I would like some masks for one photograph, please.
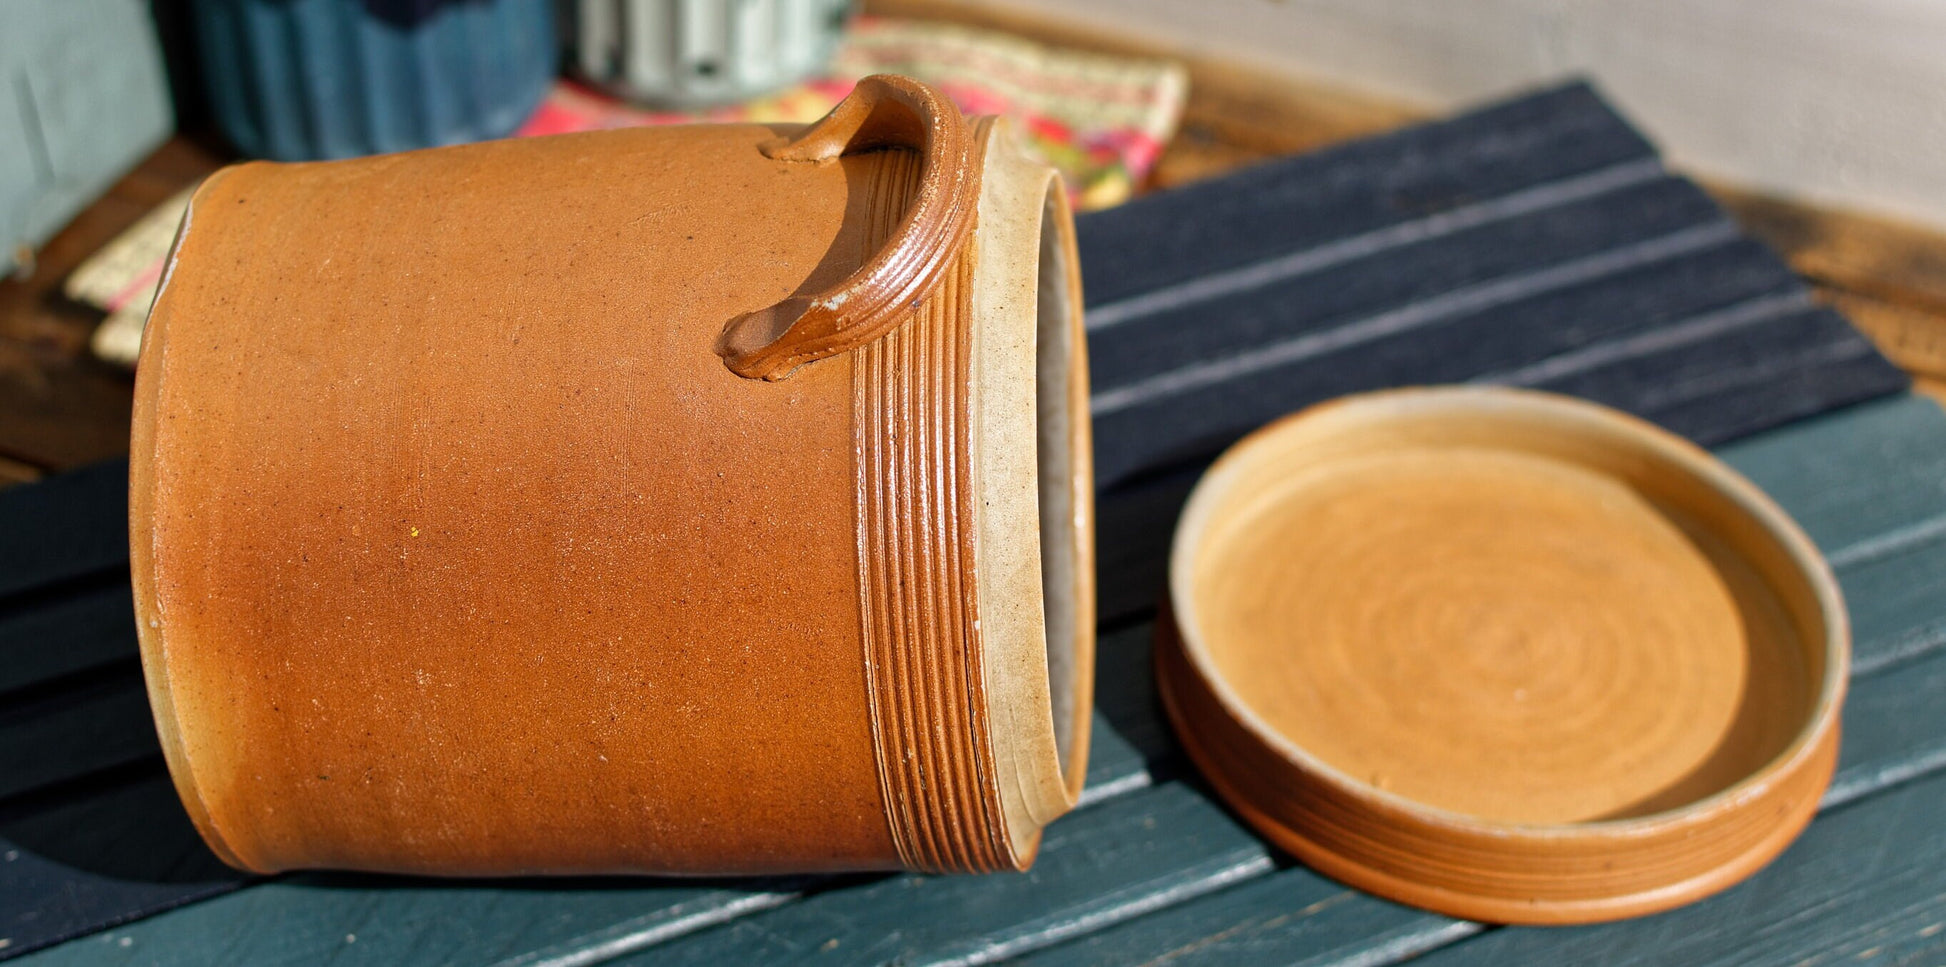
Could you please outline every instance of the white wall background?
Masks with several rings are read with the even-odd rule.
[[[1837,206],[1885,214],[1946,229],[1946,0],[1213,0],[999,0],[999,5],[1114,30],[1182,49],[1411,99],[1432,108],[1450,108],[1579,73],[1588,75],[1665,149],[1676,163],[1696,173]]]

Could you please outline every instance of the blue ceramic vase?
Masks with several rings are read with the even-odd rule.
[[[339,158],[501,137],[512,133],[545,96],[558,62],[551,0],[195,0],[193,6],[203,70],[216,121],[234,144],[249,155],[285,160]]]

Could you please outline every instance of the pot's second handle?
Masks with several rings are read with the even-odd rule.
[[[886,147],[907,147],[921,152],[920,182],[903,218],[881,249],[873,253],[855,273],[831,289],[792,298],[730,320],[714,346],[730,370],[743,377],[779,381],[804,363],[851,350],[883,335],[923,303],[944,277],[965,241],[975,200],[976,180],[969,159],[971,137],[956,105],[933,88],[899,75],[875,75],[865,78],[828,115],[796,135],[760,146],[767,158],[791,162],[826,162],[848,153]]]

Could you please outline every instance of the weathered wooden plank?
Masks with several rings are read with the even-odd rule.
[[[1936,653],[1896,668],[1855,676],[1844,712],[1840,764],[1825,798],[1826,809],[1839,806],[1904,781],[1946,768],[1946,714],[1939,697],[1946,694],[1946,653]]]
[[[1826,414],[1730,444],[1719,454],[1787,508],[1828,556],[1842,557],[1855,542],[1908,531],[1946,514],[1946,422],[1937,403],[1923,396],[1906,394]]]
[[[1409,240],[1485,219],[1516,217],[1525,210],[1518,192],[1636,161],[1652,160],[1654,150],[1585,85],[1577,84],[1493,106],[1455,118],[1244,169],[1228,176],[1157,194],[1084,218],[1078,228],[1091,306],[1102,306],[1168,285],[1334,241],[1364,239],[1365,247],[1388,240],[1371,234],[1405,224],[1393,237]]]
[[[1467,964],[1560,963],[1597,951],[1605,964],[1741,965],[1802,963],[1929,964],[1946,963],[1946,823],[1941,823],[1941,804],[1946,802],[1946,776],[1934,776],[1904,785],[1821,817],[1781,859],[1739,887],[1701,903],[1647,919],[1617,924],[1550,930],[1495,930],[1437,952],[1423,962],[1434,967],[1456,967]]]
[[[0,614],[11,610],[18,594],[126,566],[127,557],[127,463],[118,459],[51,477],[35,484],[0,490],[0,583]]]
[[[16,851],[19,861],[0,864],[0,908],[28,918],[3,934],[13,952],[29,950],[233,889],[242,881],[236,875],[208,876],[222,867],[194,835],[155,759],[132,785],[105,784],[48,801],[16,802],[0,813],[0,851]],[[539,884],[487,884],[504,913],[516,922],[547,920],[562,929],[522,926],[529,933],[502,941],[528,953],[554,944],[576,949],[604,944],[619,950],[781,900],[775,884],[688,891],[666,882],[615,880],[594,891],[604,903],[575,909],[572,918],[559,912],[560,892]],[[1101,649],[1104,707],[1135,726],[1140,748],[1124,739],[1109,718],[1097,715],[1083,805],[1091,806],[1152,785],[1149,763],[1168,742],[1144,704],[1149,701],[1146,628],[1108,637]],[[340,896],[339,881],[300,876],[209,907],[206,915],[219,918],[184,929],[188,937],[228,916],[258,918],[272,909],[358,933],[370,911],[365,904],[336,905],[318,900]],[[415,947],[448,951],[460,962],[482,955],[460,934],[476,925],[435,915],[441,897],[476,897],[472,891],[437,892],[417,921],[419,932],[369,933],[364,951],[375,958],[408,956]],[[22,783],[74,778],[130,760],[127,743],[67,742],[67,735],[89,736],[52,727],[61,752],[51,763],[24,774]],[[299,949],[292,937],[273,931],[254,941],[237,941],[250,958]],[[128,694],[121,703],[120,714],[147,714],[139,695]],[[28,748],[0,730],[0,753]],[[196,876],[140,872],[144,870],[201,870]],[[99,705],[83,701],[75,714],[99,713]],[[194,942],[179,952],[183,962],[194,962]],[[374,887],[396,886],[404,881],[371,878]],[[1134,699],[1122,696],[1131,689],[1142,689]]]
[[[0,717],[0,799],[143,760],[160,769],[140,680],[131,665],[122,675],[61,690]],[[9,826],[0,821],[0,850],[16,850],[25,858],[24,865],[0,863],[0,909],[17,909],[33,919],[7,936],[14,952],[28,950],[235,888],[237,880],[154,883],[143,877],[124,884],[98,882],[97,861],[76,859],[72,842],[51,843],[46,836],[9,837]],[[1097,804],[1151,785],[1150,761],[1166,754],[1170,742],[1153,713],[1145,627],[1106,636],[1100,648],[1101,710],[1096,719],[1084,805]],[[125,801],[123,789],[112,785],[47,804],[11,807],[19,822],[64,823],[71,816],[116,839],[124,863],[177,864],[185,848],[210,866],[217,863],[191,834],[172,791],[145,803],[162,814],[159,825],[143,814],[111,807]],[[627,910],[611,924],[617,935],[598,941],[578,933],[538,932],[528,939],[541,945],[639,944],[777,900],[774,889],[722,890],[671,894],[668,884],[618,881],[602,891]],[[519,887],[506,887],[503,901],[514,917],[550,918],[554,892],[536,887],[531,905]],[[428,912],[423,933],[404,935],[413,943],[444,950],[462,941],[442,930],[455,925]],[[293,916],[333,916],[318,904],[301,877],[285,908]],[[74,871],[73,882],[55,894],[62,868]],[[290,939],[276,934],[261,938],[266,951]],[[406,953],[371,941],[363,950]],[[1132,729],[1133,743],[1117,732],[1116,720]],[[211,915],[225,916],[227,900],[210,908]],[[255,911],[271,901],[258,897],[246,904]],[[362,905],[339,918],[362,916]],[[193,943],[181,956],[193,963]],[[270,896],[286,897],[282,886]]]
[[[1049,965],[1112,964],[1165,961],[1173,965],[1324,964],[1354,959],[1365,964],[1393,963],[1478,933],[1480,926],[1412,909],[1345,888],[1302,867],[1293,867],[1256,881],[1044,951],[1028,962]],[[1936,698],[1946,692],[1946,655],[1935,655],[1912,666],[1856,680],[1846,709],[1846,731],[1840,766],[1824,806],[1828,810],[1946,769],[1946,710]],[[1480,962],[1561,962],[1556,960],[1487,960]],[[1676,956],[1663,962],[1690,962]],[[1815,880],[1797,884],[1804,890]]]
[[[785,901],[804,885],[795,881],[752,881],[730,884],[629,880],[563,880],[542,882],[431,881],[339,875],[309,874],[282,878],[27,955],[24,963],[77,964],[294,964],[326,962],[349,964],[443,964],[536,963],[523,955],[562,948],[588,952],[605,943],[652,942],[663,933],[689,930]]]
[[[1946,647],[1946,538],[1941,535],[1930,541],[1908,545],[1879,557],[1842,563],[1837,570],[1853,623],[1855,668],[1867,673]]]
[[[1889,547],[1896,552],[1882,558],[1853,560],[1839,571],[1853,605],[1861,668],[1869,670],[1915,652],[1914,643],[1937,644],[1942,621],[1939,588],[1946,582],[1946,543],[1907,540],[1888,544],[1845,525],[1845,506],[1827,502],[1833,492],[1853,494],[1858,507],[1875,508],[1879,493],[1872,485],[1886,477],[1883,457],[1901,466],[1915,454],[1895,441],[1902,437],[1931,434],[1946,452],[1946,419],[1931,404],[1903,401],[1859,408],[1752,442],[1747,449],[1732,454],[1750,471],[1773,478],[1791,510],[1802,504],[1827,541],[1846,547]],[[1113,726],[1099,730],[1091,797],[1120,792],[1149,781],[1149,765],[1174,753],[1166,728],[1156,715],[1146,651],[1149,627],[1139,624],[1104,636],[1101,654],[1099,707],[1104,720]],[[68,755],[35,759],[66,766],[54,779],[68,778],[129,759],[132,751],[123,743],[75,748]],[[1801,433],[1808,442],[1843,441],[1850,449],[1833,454],[1835,461],[1817,461],[1818,477],[1803,480],[1794,474],[1799,462],[1770,455],[1792,452],[1777,441]],[[126,683],[122,717],[141,722],[146,710],[133,681]],[[1946,505],[1946,496],[1935,492],[1934,504],[1909,503],[1909,511],[1917,515]],[[1848,750],[1864,740],[1860,718],[1853,718]],[[1902,528],[1879,518],[1864,518],[1864,526]],[[1887,760],[1884,769],[1903,770],[1910,764]],[[102,707],[90,702],[79,715],[91,716]],[[1119,761],[1143,761],[1140,768],[1121,768]],[[1852,700],[1857,705],[1876,692],[1862,691]],[[50,776],[29,770],[26,774],[45,781]],[[26,749],[26,743],[8,743],[7,748]]]
[[[1278,873],[1240,900],[1227,891],[1194,903],[1192,909],[1143,917],[1049,953],[1054,962],[1117,963],[1163,957],[1216,964],[1249,963],[1330,962],[1338,955],[1355,953],[1382,962],[1399,959],[1469,935],[1478,927],[1388,903],[1338,886],[1300,867]],[[1946,708],[1934,700],[1946,687],[1946,655],[1934,655],[1917,663],[1856,681],[1848,707],[1846,744],[1829,803],[1840,804],[1946,767]],[[1144,726],[1135,720],[1157,714],[1144,670],[1149,662],[1116,660],[1104,673],[1117,675],[1114,687],[1106,687],[1104,712],[1122,730],[1164,735],[1160,721]],[[1121,656],[1149,630],[1139,625],[1114,635],[1112,650]],[[1015,953],[1029,943],[1004,930],[995,948]],[[794,921],[772,927],[756,921],[744,927],[798,937]],[[914,962],[958,956],[959,947],[921,955],[903,950]],[[1932,599],[1935,613],[1946,614],[1946,596]],[[1862,608],[1873,611],[1877,598],[1865,597]]]
[[[1273,865],[1264,846],[1197,791],[1173,783],[1125,797],[1051,826],[1034,869],[1024,874],[984,877],[898,876],[859,887],[830,892],[648,950],[634,962],[660,964],[770,963],[785,959],[839,963],[898,962],[907,964],[985,962],[1003,959],[1269,871]]]
[[[1836,785],[1848,799],[1885,778],[1924,769],[1942,757],[1942,724],[1924,717],[1931,697],[1946,688],[1946,658],[1936,658],[1888,677],[1868,678],[1855,688],[1847,721],[1847,763]],[[1143,760],[1169,754],[1170,738],[1155,709],[1146,650],[1150,628],[1142,624],[1105,635],[1101,649],[1098,754],[1089,782],[1100,792],[1122,792],[1149,781]],[[1386,904],[1361,899],[1347,914],[1389,921]],[[1412,930],[1441,930],[1440,922],[1421,922],[1411,913],[1402,923],[1412,928],[1400,936],[1422,937]],[[1876,597],[1854,594],[1861,618],[1877,610]],[[1308,913],[1301,930],[1335,930],[1335,919],[1311,920]],[[739,893],[725,893],[711,900],[741,907],[752,902]],[[692,898],[672,905],[693,913],[708,908]],[[1899,417],[1899,407],[1879,407],[1889,419]],[[1871,431],[1865,426],[1855,426],[1851,439]],[[1123,743],[1121,735],[1135,735],[1136,743]],[[648,921],[660,925],[665,920],[652,915]]]
[[[1104,932],[1066,927],[1077,940],[1045,954],[1047,961],[1063,963],[1123,963],[1149,959],[1216,964],[1329,962],[1354,952],[1369,962],[1390,962],[1470,935],[1477,926],[1402,907],[1342,888],[1302,867],[1291,867],[1250,886],[1204,896],[1207,885],[1190,873],[1183,892],[1195,897],[1187,908],[1128,919]],[[1933,699],[1946,684],[1946,655],[1938,655],[1897,672],[1860,679],[1847,713],[1848,739],[1828,805],[1832,808],[1946,768],[1946,709]],[[829,933],[843,949],[846,938],[899,929],[913,905],[909,897],[934,881],[915,880],[905,884],[895,913],[879,918],[851,905],[848,892],[823,896],[650,953],[662,958],[673,950],[713,951],[724,956],[734,949],[763,954],[806,953],[789,946]],[[960,961],[1023,953],[1060,934],[1033,917],[1039,906],[1021,896],[1020,923],[990,924],[982,940],[942,939],[922,931],[901,931],[896,947],[852,949],[853,957],[919,963]],[[988,901],[996,907],[1017,895],[998,883]],[[784,947],[765,947],[760,937],[781,937]],[[1248,868],[1267,875],[1273,867],[1265,865]],[[947,881],[963,892],[967,881]]]
[[[1392,963],[1479,930],[1478,926],[1395,904],[1345,887],[1301,867],[1295,867],[1030,955],[1021,962],[1042,967],[1077,965],[1169,964],[1173,967],[1334,964],[1352,960],[1368,964]]]

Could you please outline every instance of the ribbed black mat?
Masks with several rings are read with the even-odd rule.
[[[1576,86],[1160,194],[1081,220],[1083,270],[1088,291],[1101,514],[1102,618],[1110,626],[1144,613],[1154,597],[1175,512],[1201,464],[1235,437],[1287,411],[1342,393],[1390,385],[1486,379],[1576,393],[1634,411],[1709,445],[1902,388],[1907,381],[1838,316],[1813,304],[1806,289],[1774,256],[1744,237],[1696,187],[1664,172],[1650,147],[1585,87]],[[0,957],[15,954],[237,887],[243,880],[223,869],[195,838],[160,766],[136,658],[127,576],[125,465],[118,462],[0,493],[0,838]]]
[[[1635,412],[1708,445],[1904,387],[1907,380],[1840,317],[1812,302],[1809,291],[1774,254],[1744,236],[1696,185],[1665,172],[1651,147],[1585,85],[1574,85],[1430,125],[1274,163],[1136,201],[1079,223],[1092,359],[1098,482],[1108,489],[1135,476],[1202,459],[1273,417],[1336,395],[1384,386],[1481,380],[1532,386],[1581,395]]]

